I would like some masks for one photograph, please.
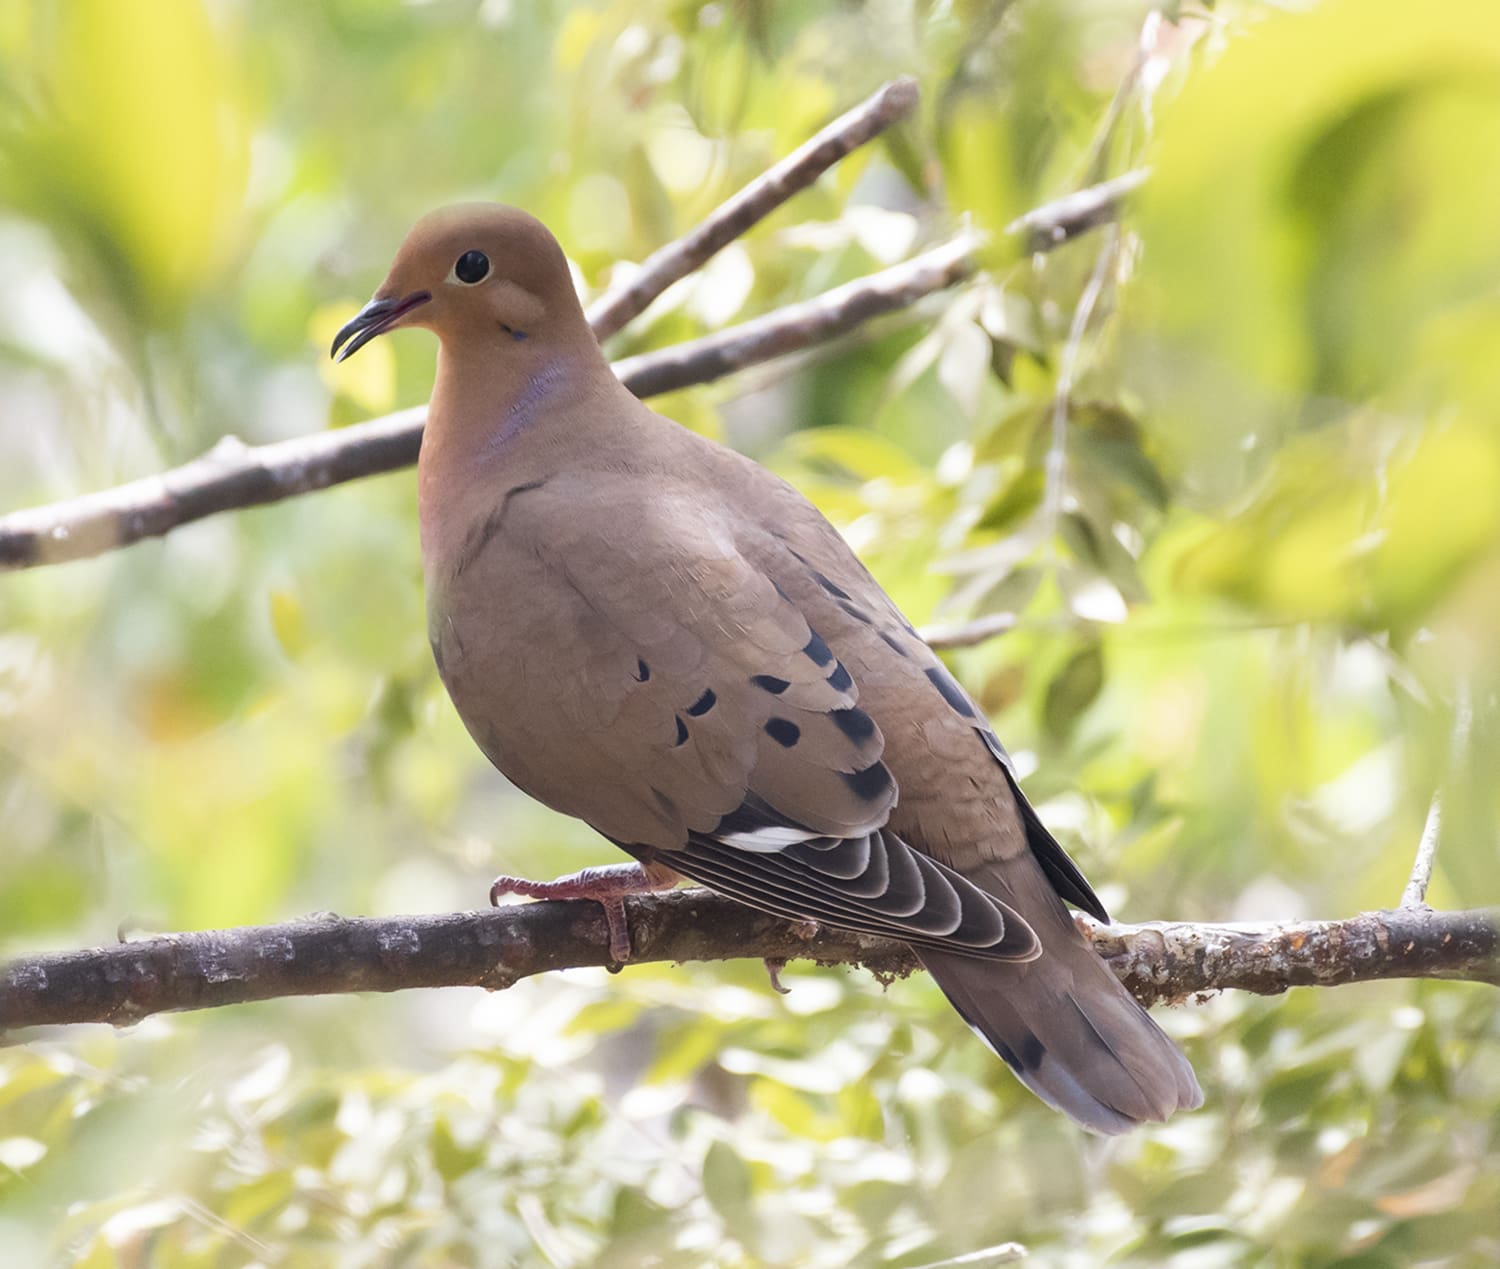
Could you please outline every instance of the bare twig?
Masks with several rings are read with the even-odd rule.
[[[653,253],[624,285],[613,288],[589,307],[588,319],[601,342],[622,329],[672,284],[698,269],[711,257],[839,161],[908,115],[919,101],[916,81],[905,77],[887,83],[857,107],[847,112],[723,203],[691,231]]]
[[[1409,878],[1404,888],[1400,906],[1404,909],[1423,906],[1435,864],[1442,817],[1440,791],[1435,791],[1431,799]]]
[[[0,516],[0,572],[91,557],[153,537],[227,509],[249,508],[410,465],[416,461],[427,410],[423,405],[346,428],[253,447],[226,436],[208,454],[169,471],[110,489]]]
[[[1032,253],[1045,253],[1089,230],[1117,220],[1123,203],[1127,197],[1142,185],[1149,175],[1149,170],[1142,168],[1064,196],[1026,213],[1007,227],[1007,233],[1022,235],[1026,250]]]
[[[415,462],[426,411],[420,406],[346,428],[259,446],[247,446],[228,436],[208,454],[176,469],[110,489],[0,516],[0,572],[88,558],[156,536],[214,514],[267,504],[355,479],[397,470]],[[975,267],[968,245],[960,240],[801,304],[791,306],[693,343],[628,358],[616,368],[639,395],[704,383],[769,358],[843,334],[863,322],[965,279]],[[1052,227],[1047,250],[1099,225],[1096,203],[1071,196],[1033,214]]]
[[[955,284],[972,275],[975,239],[962,237],[902,263],[827,292],[810,301],[788,306],[720,333],[615,363],[617,374],[639,395],[647,397],[724,377],[746,367],[835,338],[880,315],[910,306],[921,298]]]
[[[934,650],[947,650],[975,646],[999,635],[1010,631],[1016,626],[1018,619],[1016,613],[991,613],[961,623],[927,626],[918,631],[920,637]]]
[[[1440,788],[1433,793],[1411,871],[1401,899],[1402,909],[1423,907],[1436,862],[1442,823],[1442,796]],[[1455,766],[1467,748],[1472,719],[1472,708],[1467,682],[1460,682],[1456,697],[1453,727],[1450,745],[1450,764]]]
[[[994,1266],[1026,1260],[1028,1254],[1027,1249],[1021,1243],[1007,1242],[961,1254],[914,1267],[914,1269],[990,1269]]]
[[[373,919],[322,915],[280,925],[164,936],[97,949],[22,957],[0,969],[0,1033],[31,1027],[88,1022],[131,1023],[161,1011],[215,1007],[277,997],[467,985],[498,989],[551,969],[609,965],[609,938],[601,906],[591,901],[551,901],[475,912]],[[1343,921],[1287,923],[1267,926],[1167,924],[1089,928],[1097,948],[1130,990],[1146,1003],[1232,987],[1269,995],[1302,985],[1328,986],[1390,978],[1448,978],[1500,985],[1500,911],[1436,912],[1423,908],[1363,914]],[[768,958],[863,964],[881,976],[906,975],[917,966],[907,945],[822,927],[810,938],[786,922],[699,889],[632,897],[627,901],[635,962]]]

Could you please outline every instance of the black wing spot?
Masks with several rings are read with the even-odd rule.
[[[866,712],[858,708],[849,708],[829,712],[829,717],[844,735],[856,743],[862,743],[867,740],[874,734],[875,724]]]
[[[701,696],[686,711],[689,716],[698,717],[708,712],[716,702],[716,695],[712,689],[705,689]]]
[[[885,631],[878,631],[880,637],[887,646],[898,655],[904,658],[908,658],[910,653],[889,633]]]
[[[842,602],[838,605],[847,615],[864,624],[873,624],[870,616],[851,602]]]
[[[853,687],[853,680],[844,666],[840,661],[826,680],[829,686],[838,692],[847,692]]]
[[[772,578],[772,583],[773,587],[780,598],[788,603],[792,602],[791,598],[781,585]]]
[[[779,695],[786,691],[790,685],[789,681],[770,675],[756,675],[751,678],[751,682],[759,688],[773,695]]]
[[[774,740],[785,748],[791,748],[799,741],[801,732],[799,726],[790,720],[778,717],[771,717],[764,726],[765,732]]]
[[[686,743],[689,737],[688,728],[680,716],[676,720],[677,732],[673,747],[679,747]]]
[[[813,631],[809,640],[802,651],[816,666],[823,667],[829,665],[834,659],[832,652],[824,640],[817,632]]]
[[[816,581],[827,593],[840,600],[849,600],[851,596],[821,572],[814,569],[811,574]]]
[[[650,679],[651,673],[649,665],[642,659],[638,658],[636,678],[638,682],[644,683]]]
[[[878,762],[860,771],[849,773],[840,773],[841,777],[850,789],[863,801],[872,802],[880,799],[890,789],[892,782],[889,772],[883,763]]]
[[[1035,1070],[1040,1067],[1047,1054],[1045,1046],[1041,1040],[1032,1032],[1028,1031],[1022,1044],[1019,1056],[1022,1069],[1029,1070]]]
[[[975,710],[963,690],[946,670],[940,665],[926,669],[926,674],[953,710],[965,718],[975,717]]]

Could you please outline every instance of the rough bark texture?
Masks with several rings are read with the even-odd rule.
[[[286,996],[457,986],[503,989],[528,976],[562,968],[610,965],[603,909],[591,901],[555,901],[433,916],[346,918],[323,914],[279,925],[161,936],[97,949],[27,956],[0,967],[0,1034],[25,1028],[86,1022],[130,1024],[157,1012],[214,1007]],[[1128,988],[1146,1004],[1232,987],[1270,995],[1297,986],[1328,986],[1390,978],[1450,978],[1500,985],[1500,910],[1450,912],[1409,907],[1336,921],[1227,926],[1183,924],[1089,927],[1096,946]],[[905,976],[917,966],[904,944],[823,928],[807,938],[790,924],[700,889],[632,897],[627,901],[635,962],[718,960],[746,957],[863,965],[880,976]]]

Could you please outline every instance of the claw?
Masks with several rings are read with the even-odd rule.
[[[782,995],[790,995],[790,989],[781,983],[779,975],[781,970],[785,968],[787,961],[783,958],[764,958],[763,962],[769,975],[772,989]]]
[[[677,874],[657,864],[629,863],[587,868],[573,874],[545,882],[505,875],[496,878],[490,888],[490,903],[496,907],[503,896],[514,894],[534,899],[593,899],[603,906],[609,934],[609,952],[616,968],[630,960],[632,953],[628,920],[623,900],[625,895],[669,888],[679,881]]]

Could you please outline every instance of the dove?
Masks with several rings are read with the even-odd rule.
[[[1094,891],[1024,798],[1013,763],[977,704],[925,643],[831,524],[796,489],[751,460],[654,413],[618,381],[586,321],[561,245],[537,218],[502,204],[465,204],[430,213],[411,229],[375,296],[336,336],[332,353],[341,359],[391,330],[422,327],[439,338],[436,376],[418,464],[419,517],[430,643],[440,677],[477,747],[518,788],[558,812],[581,819],[633,859],[548,882],[499,877],[491,894],[593,898],[605,905],[615,960],[630,957],[623,895],[689,880],[772,914],[906,941],[966,1022],[1035,1094],[1089,1130],[1110,1135],[1202,1104],[1190,1064],[1095,954],[1067,907],[1109,919]]]

